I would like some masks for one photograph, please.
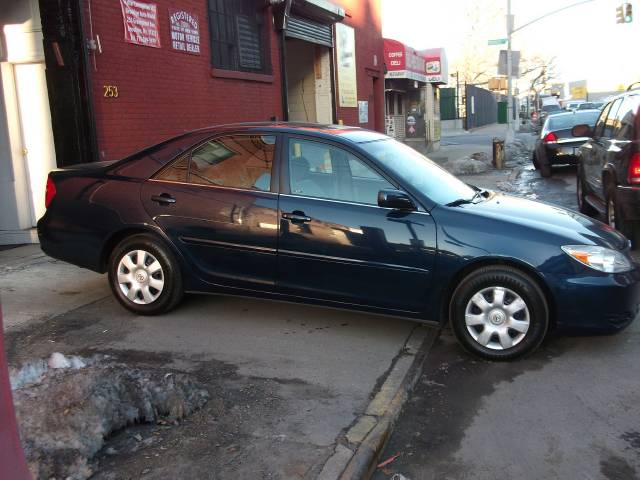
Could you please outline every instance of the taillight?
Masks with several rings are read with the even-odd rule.
[[[630,160],[628,170],[628,184],[640,184],[640,152],[633,154]]]
[[[55,196],[56,194],[56,188],[51,176],[48,176],[47,179],[45,195],[45,208],[48,208],[51,202]]]
[[[549,132],[543,139],[544,144],[545,143],[548,143],[557,142],[557,135],[553,132]]]

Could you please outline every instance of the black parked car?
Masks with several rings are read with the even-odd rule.
[[[509,359],[535,350],[551,326],[602,332],[624,329],[635,318],[640,302],[640,273],[629,258],[628,241],[616,231],[589,217],[550,205],[470,187],[407,146],[376,132],[347,127],[278,123],[229,125],[185,134],[117,162],[97,164],[51,172],[47,185],[46,213],[37,226],[42,249],[50,255],[99,272],[108,272],[111,289],[120,303],[136,314],[160,314],[177,306],[184,292],[217,293],[264,297],[401,316],[437,324],[449,321],[461,343],[473,353],[489,358]]]
[[[534,149],[532,161],[536,169],[539,169],[543,177],[551,177],[553,165],[577,164],[577,153],[581,145],[588,140],[588,137],[579,138],[572,136],[572,128],[579,124],[586,124],[593,127],[600,113],[599,109],[579,111],[557,114],[547,117]]]
[[[635,234],[636,227],[640,219],[640,88],[626,92],[616,97],[603,108],[594,129],[587,125],[579,125],[573,128],[573,134],[581,137],[586,135],[591,137],[581,148],[580,160],[578,169],[577,192],[580,211],[589,215],[604,214],[609,225],[617,229],[636,242],[640,240]]]

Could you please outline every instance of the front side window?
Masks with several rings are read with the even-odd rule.
[[[265,16],[264,3],[256,0],[208,0],[211,47],[211,61],[213,66],[220,69],[258,73],[270,73],[270,64],[267,52],[269,51],[267,33],[264,22]]]
[[[267,135],[232,135],[212,139],[201,145],[188,154],[174,161],[171,165],[160,172],[155,178],[159,180],[177,181],[201,185],[219,186],[264,191],[270,191],[271,173],[275,151],[276,137]]]
[[[606,138],[613,138],[613,133],[616,128],[617,124],[617,117],[616,115],[621,103],[621,99],[618,99],[613,103],[605,121],[604,130],[602,136]]]
[[[617,140],[625,140],[630,141],[638,138],[638,132],[636,132],[636,125],[640,123],[637,116],[640,116],[640,95],[630,95],[625,98],[618,111],[618,127],[614,135]]]
[[[317,198],[339,200],[373,205],[377,205],[378,192],[383,189],[395,188],[391,184],[372,168],[354,155],[340,148],[319,142],[297,139],[291,139],[289,143],[288,161],[289,169],[290,190],[292,194]]]
[[[598,138],[602,137],[604,130],[606,120],[609,112],[611,108],[612,103],[610,103],[605,106],[600,115],[596,123],[593,137],[597,139]]]

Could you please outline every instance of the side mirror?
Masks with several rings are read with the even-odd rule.
[[[399,190],[387,189],[379,191],[378,196],[378,206],[386,208],[390,208],[400,210],[415,210],[416,206],[409,196],[406,193]]]
[[[586,124],[579,124],[574,126],[571,130],[571,132],[572,136],[577,137],[592,137],[592,130],[590,126]]]

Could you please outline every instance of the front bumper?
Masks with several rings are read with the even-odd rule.
[[[630,272],[614,274],[607,274],[599,272],[588,272],[580,274],[557,274],[545,275],[552,292],[555,302],[555,319],[557,327],[561,330],[597,333],[611,333],[624,329],[633,322],[640,309],[640,270],[636,269]]]

